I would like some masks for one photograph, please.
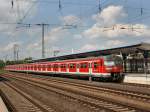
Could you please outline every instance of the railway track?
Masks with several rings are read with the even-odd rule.
[[[114,109],[119,108],[125,110],[130,110],[128,109],[124,109],[121,107],[117,107],[117,105],[111,104],[105,101],[103,101],[99,102],[99,100],[95,100],[87,97],[84,97],[80,95],[75,94],[61,90],[60,89],[52,88],[35,84],[27,82],[23,82],[26,84],[28,84],[33,85],[46,90],[53,92],[56,94],[58,94],[66,98],[67,99],[74,101],[76,101],[76,102],[81,104],[82,105],[87,106],[85,107],[93,109],[94,110],[88,112],[100,112],[101,110],[105,110],[105,112],[120,112]],[[16,85],[18,84],[13,84]],[[108,107],[109,105],[109,109]]]
[[[10,112],[16,112],[16,110],[14,106],[15,105],[12,105],[11,101],[6,97],[5,93],[1,90],[0,91],[0,95],[5,104],[7,108]]]
[[[6,85],[12,89],[16,92],[18,93],[26,99],[35,106],[35,107],[31,109],[32,111],[45,112],[56,112],[54,110],[46,105],[45,105],[39,101],[35,99],[30,95],[26,93],[19,88],[18,88],[11,83],[11,84],[7,82],[5,82],[5,86]],[[25,106],[24,108],[26,108]]]
[[[58,83],[71,85],[76,86],[87,88],[88,88],[100,91],[103,92],[101,91],[108,93],[112,93],[124,96],[127,96],[127,94],[129,98],[130,97],[137,99],[135,100],[141,100],[145,101],[150,102],[150,92],[149,94],[145,93],[144,94],[131,91],[122,90],[109,88],[97,86],[93,86],[88,84],[78,83],[69,82],[64,80],[58,80],[60,79],[55,80],[57,79],[52,79],[48,78],[47,80],[47,78],[37,77],[39,79],[45,80],[50,82],[54,82]],[[129,83],[128,85],[130,86]]]
[[[0,94],[6,105],[9,111],[10,112],[55,112],[54,110],[46,105],[45,105],[31,96],[32,95],[25,93],[27,92],[23,92],[20,88],[18,88],[11,83],[6,81],[5,82],[1,83],[0,90]]]
[[[147,85],[147,84],[138,84],[138,83],[127,83],[126,81],[125,83],[117,83],[115,84],[115,83],[110,83],[117,86],[118,84],[123,86],[141,87],[141,88],[149,89],[150,90],[150,85]],[[36,77],[37,76],[41,78],[46,78],[47,79],[47,78],[50,78],[50,76],[47,75],[35,75],[35,74],[30,74],[30,75],[25,73],[17,73],[23,75],[23,76],[32,76],[32,77]],[[11,74],[16,74],[14,72],[10,72]],[[58,79],[57,80],[61,80],[61,78]],[[77,78],[78,82],[80,81]],[[94,82],[97,82],[97,81],[94,81]],[[101,82],[98,82],[98,83],[101,83]],[[64,80],[64,77],[63,77]],[[69,80],[66,80],[69,81]],[[66,78],[65,78],[66,79]],[[67,78],[68,79],[68,78]],[[82,84],[83,84],[83,83]],[[104,84],[104,83],[103,84]]]
[[[48,82],[53,82],[57,83],[70,85],[77,86],[85,88],[88,88],[100,91],[100,92],[104,92],[110,94],[110,93],[112,94],[121,95],[119,96],[124,96],[138,100],[142,101],[141,100],[145,102],[145,101],[150,102],[150,91],[146,93],[143,93],[143,91],[139,93],[136,91],[130,91],[126,89],[127,87],[126,88],[122,90],[118,89],[114,89],[113,87],[113,89],[109,87],[103,86],[105,87],[97,86],[91,86],[93,85],[83,83],[77,82],[76,83],[64,80],[56,79],[40,77],[35,77],[42,80],[50,81]],[[28,77],[35,78],[34,75],[28,75]],[[127,86],[127,85],[132,86],[129,84],[125,85],[127,84],[124,85]]]
[[[150,85],[147,85],[147,84],[138,84],[138,83],[127,83],[126,81],[125,83],[116,83],[116,84],[115,83],[110,83],[117,86],[118,84],[124,86],[142,87],[142,88],[149,89],[150,90]],[[23,76],[32,76],[32,77],[35,77],[37,76],[41,78],[45,78],[47,79],[51,77],[47,75],[35,75],[35,74],[17,73],[23,75]],[[10,72],[11,74],[16,74],[14,72]],[[61,78],[58,78],[57,80],[61,80]],[[77,78],[78,82],[80,81]],[[94,81],[94,82],[97,82],[97,81]],[[101,82],[98,82],[98,83],[101,83]],[[65,78],[63,77],[63,79]],[[69,81],[69,80],[66,80]],[[66,79],[66,78],[65,79]],[[68,78],[67,78],[68,79]],[[83,84],[83,83],[82,83]],[[104,84],[104,83],[103,84]]]
[[[85,102],[88,102],[88,105],[95,105],[96,108],[98,108],[97,106],[99,105],[99,109],[101,107],[105,108],[104,107],[111,110],[111,111],[115,111],[119,112],[124,111],[128,112],[133,111],[149,111],[150,107],[148,106],[149,104],[149,96],[140,95],[131,93],[124,93],[121,91],[111,90],[102,88],[94,87],[87,85],[76,84],[68,82],[63,81],[51,80],[47,79],[43,80],[42,78],[38,79],[36,79],[32,77],[28,77],[28,78],[20,76],[8,75],[7,76],[12,78],[12,77],[17,80],[24,81],[24,82],[32,84],[52,91],[52,87],[53,89],[53,91],[57,89],[57,94],[59,89],[59,91],[62,91],[58,93],[61,94],[65,92],[65,96],[67,94],[67,97],[71,97],[71,98],[77,94],[81,96],[79,97],[73,98],[81,101],[85,103]],[[76,94],[74,95],[68,95],[69,92],[74,93]],[[137,97],[140,100],[144,100],[142,101],[137,101]],[[89,100],[85,101],[85,99],[87,99]],[[49,87],[50,85],[51,87],[51,88]],[[125,98],[127,97],[128,99]],[[118,98],[120,99],[115,99]],[[60,85],[61,83],[61,87]],[[111,95],[110,93],[111,91]],[[81,97],[82,95],[82,99]],[[130,99],[129,97],[130,95]],[[88,98],[92,98],[90,99]],[[71,89],[72,88],[74,89]],[[67,93],[66,92],[67,90]],[[86,98],[83,98],[84,97]],[[126,101],[127,100],[129,101]],[[107,105],[104,105],[105,104]]]
[[[129,108],[115,104],[111,102],[106,101],[101,99],[102,100],[98,100],[94,98],[90,98],[87,96],[77,92],[76,93],[72,91],[68,90],[67,91],[63,89],[50,87],[43,85],[33,82],[24,80],[16,79],[22,81],[23,81],[29,84],[37,86],[41,88],[43,88],[47,90],[55,92],[57,94],[59,94],[68,98],[71,99],[79,101],[80,103],[85,105],[88,106],[92,107],[94,110],[93,111],[94,112],[94,111],[95,110],[102,109],[104,109],[109,112],[119,112],[124,111],[122,112],[126,111],[131,112],[129,111],[134,112],[134,109]]]
[[[144,102],[147,101],[145,102],[150,102],[150,94],[143,94],[134,92],[130,92],[125,90],[119,90],[115,89],[115,90],[111,88],[99,87],[99,86],[97,87],[86,84],[81,83],[77,83],[69,82],[64,80],[52,79],[40,77],[36,77],[36,78],[47,81],[57,83],[71,85],[78,87],[88,88],[96,90],[101,92],[105,92],[106,94],[110,94],[110,93],[114,95],[124,96],[128,98],[134,98],[132,99],[139,100]]]
[[[132,86],[139,87],[143,87],[149,89],[150,89],[150,85],[144,84],[131,83],[126,83],[128,82],[120,84],[123,85]]]

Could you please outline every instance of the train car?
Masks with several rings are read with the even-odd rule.
[[[62,60],[42,62],[25,64],[16,65],[12,65],[6,66],[5,70],[16,71],[38,73],[56,74],[58,75],[62,74],[75,76],[79,76],[83,77],[85,76],[103,80],[116,81],[120,82],[123,81],[124,77],[123,70],[123,63],[122,59],[118,56],[114,56],[110,55],[109,56],[97,57],[86,58],[78,59]]]

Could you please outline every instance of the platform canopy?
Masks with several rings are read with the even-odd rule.
[[[148,57],[147,56],[150,52],[150,43],[140,43],[138,44],[132,45],[120,47],[108,49],[100,50],[93,51],[87,52],[82,53],[74,54],[67,55],[54,57],[48,58],[43,59],[33,60],[33,62],[41,62],[48,61],[63,60],[71,59],[80,58],[95,57],[99,56],[103,56],[113,54],[123,54],[121,55],[126,56],[130,54],[139,53],[143,53],[144,57]]]

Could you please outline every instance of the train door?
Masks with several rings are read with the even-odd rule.
[[[100,71],[100,62],[99,61],[95,61],[93,62],[92,63],[92,73],[99,73]]]
[[[38,67],[37,63],[36,65],[35,63],[35,71],[37,71]]]
[[[42,65],[42,71],[46,71],[46,65],[44,65],[46,64]]]
[[[32,63],[31,68],[32,72],[34,69],[34,65]]]
[[[51,64],[48,64],[47,67],[47,71],[51,71],[52,67]]]
[[[60,64],[60,71],[62,72],[66,72],[67,66],[66,68],[66,64]]]
[[[69,72],[76,72],[76,64],[74,63],[70,63],[69,66]]]
[[[58,70],[58,64],[54,64],[53,69],[53,71],[57,72]]]
[[[41,65],[39,63],[38,67],[38,71],[41,71]]]
[[[80,67],[79,72],[86,73],[90,72],[89,71],[89,67],[88,62],[82,62],[81,64],[80,62]]]

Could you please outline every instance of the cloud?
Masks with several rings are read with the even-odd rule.
[[[83,32],[84,37],[87,37],[92,39],[95,38],[114,38],[127,36],[132,37],[149,37],[150,35],[150,31],[148,27],[149,26],[147,26],[143,24],[136,24],[132,25],[128,24],[115,24],[117,25],[106,28],[99,27],[95,25],[88,29]]]
[[[105,49],[112,48],[112,45],[114,47],[118,47],[124,45],[122,44],[126,44],[126,42],[118,40],[109,40],[105,42],[102,43],[104,44],[99,44],[95,42],[96,43],[89,43],[82,46],[81,46],[80,50],[77,51],[79,52],[83,52],[97,50],[101,50]]]
[[[26,49],[29,50],[33,50],[34,48],[34,50],[38,48],[39,50],[40,44],[41,43],[32,43],[28,45]]]
[[[73,35],[74,39],[82,39],[82,35],[78,34],[74,34],[76,35]]]
[[[55,42],[65,37],[68,37],[66,36],[71,34],[67,31],[69,30],[64,29],[61,27],[57,27],[52,29],[51,28],[50,32],[46,35],[45,40],[50,42],[51,43]]]
[[[0,48],[0,52],[7,52],[13,49],[15,44],[19,46],[21,46],[22,42],[12,42],[8,43],[8,45],[4,46],[2,46]]]
[[[124,41],[116,40],[110,40],[108,41],[107,41],[104,47],[105,48],[112,48],[112,46],[119,47],[117,46],[121,46],[126,43]]]
[[[83,51],[88,51],[95,50],[99,48],[99,46],[95,44],[84,44],[86,45],[82,46],[80,50]]]
[[[126,16],[126,13],[124,11],[123,6],[108,6],[108,7],[102,10],[102,12],[92,16],[94,20],[95,20],[99,23],[105,25],[111,25],[117,23],[118,21]]]
[[[107,6],[101,13],[97,13],[99,14],[93,16],[93,17],[96,21],[96,22],[93,26],[82,32],[83,37],[86,37],[91,39],[98,38],[115,38],[127,36],[130,37],[149,37],[150,35],[150,31],[148,26],[144,24],[134,24],[122,23],[120,20],[127,16],[127,15],[124,10],[122,6]]]
[[[80,18],[76,16],[72,15],[67,15],[69,16],[65,16],[62,18],[61,19],[64,25],[79,25],[81,22]]]
[[[12,8],[11,0],[1,0],[0,7],[0,23],[15,23],[19,22],[20,19],[23,18],[29,8],[33,5],[29,0],[21,1],[13,1],[14,4]],[[5,34],[10,34],[14,28],[17,26],[14,24],[2,24],[0,27],[0,31]],[[33,14],[29,14],[32,15],[33,18],[35,11],[36,10],[29,12]]]
[[[69,36],[70,38],[70,32],[69,34],[68,30],[64,29],[61,27],[55,27],[57,28],[52,28],[45,36],[45,52],[47,56],[51,56],[50,55],[53,51],[54,50],[59,50],[57,49],[61,50],[61,47],[57,46],[56,44],[60,42],[61,41],[65,41]],[[26,51],[30,53],[30,55],[32,55],[34,57],[40,57],[41,56],[41,52],[42,46],[41,39],[38,39],[36,42],[35,40],[29,43],[26,48]],[[38,56],[37,55],[37,53],[36,54],[35,56],[35,51],[36,53],[37,51],[38,52]]]

